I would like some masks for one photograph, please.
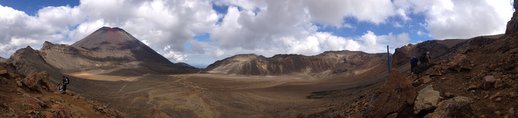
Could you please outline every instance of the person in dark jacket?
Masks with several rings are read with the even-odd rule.
[[[418,59],[414,56],[410,59],[411,69],[411,73],[415,74],[417,65],[418,63]]]
[[[62,88],[60,89],[62,94],[64,94],[66,91],[67,86],[70,82],[69,78],[67,76],[63,75],[62,84],[61,82],[62,87],[61,85]]]

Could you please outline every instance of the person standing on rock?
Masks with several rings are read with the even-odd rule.
[[[411,60],[410,58],[411,69],[411,73],[414,74],[415,74],[416,70],[415,70],[417,66],[418,62],[418,59],[414,56],[412,56]]]
[[[69,78],[64,75],[63,76],[63,77],[61,85],[61,89],[60,89],[62,94],[65,94],[67,85],[68,85],[70,81]]]

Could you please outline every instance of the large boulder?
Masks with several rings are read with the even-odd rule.
[[[432,118],[444,118],[469,117],[474,117],[473,114],[472,109],[470,105],[473,101],[472,99],[467,97],[462,96],[458,96],[451,99],[445,100],[439,103],[437,109],[432,113],[425,116],[425,117]]]
[[[38,92],[48,91],[52,91],[54,89],[51,89],[53,86],[49,79],[49,74],[45,72],[39,72],[35,73],[32,73],[30,74],[22,80],[22,85],[30,90],[32,90]]]
[[[414,113],[417,114],[421,112],[433,110],[437,107],[438,102],[441,97],[440,96],[440,92],[433,89],[432,85],[429,85],[419,91],[416,99],[414,103]]]
[[[406,115],[411,116],[413,113],[405,113],[410,109],[412,109],[412,105],[416,97],[415,88],[411,85],[411,81],[404,77],[396,70],[391,70],[390,76],[388,80],[384,84],[376,93],[373,97],[371,101],[364,114],[364,117],[372,117],[376,118],[385,117],[394,113],[399,113],[395,116],[403,117]]]
[[[515,33],[518,29],[518,12],[515,11],[513,14],[512,18],[508,21],[507,26],[506,32],[505,33],[506,35],[509,34]],[[518,8],[518,4],[516,4],[518,0],[514,0],[514,9],[517,9]]]

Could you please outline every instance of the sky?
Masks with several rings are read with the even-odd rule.
[[[237,54],[246,54],[253,53],[268,57],[278,54],[293,54],[314,55],[327,51],[345,50],[360,51],[371,53],[386,52],[386,45],[390,45],[391,53],[396,48],[412,43],[417,43],[429,40],[464,39],[482,35],[501,34],[505,32],[506,23],[513,16],[512,0],[0,0],[0,56],[7,58],[18,49],[28,46],[39,49],[45,41],[64,44],[71,44],[85,37],[94,31],[104,26],[122,28],[173,62],[184,62],[199,67],[204,67],[218,60]]]

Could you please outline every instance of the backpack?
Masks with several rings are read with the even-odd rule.
[[[68,77],[65,77],[63,83],[64,84],[66,85],[69,84],[69,80],[70,81]]]

